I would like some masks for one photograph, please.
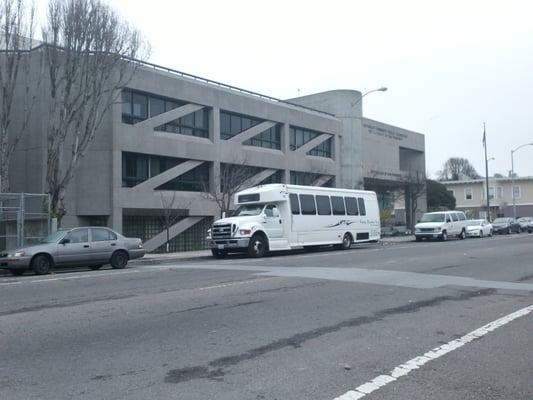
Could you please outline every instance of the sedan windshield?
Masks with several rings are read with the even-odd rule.
[[[245,205],[241,206],[234,212],[233,216],[253,216],[261,214],[262,211],[264,206],[263,204],[248,204],[250,205]]]
[[[44,238],[39,242],[41,243],[55,243],[62,239],[66,234],[69,231],[67,230],[59,230],[55,232]]]
[[[445,214],[441,213],[437,213],[439,214],[424,214],[420,222],[444,222],[445,220]]]

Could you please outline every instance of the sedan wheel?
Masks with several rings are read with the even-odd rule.
[[[35,274],[40,275],[48,274],[50,272],[51,266],[51,262],[49,258],[45,255],[41,254],[42,255],[37,255],[33,260],[31,264],[31,267]]]
[[[126,266],[128,262],[128,255],[123,251],[117,251],[112,255],[110,263],[113,269],[124,269]]]

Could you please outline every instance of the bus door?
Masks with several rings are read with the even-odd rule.
[[[280,214],[279,210],[275,204],[270,204],[265,207],[263,225],[265,230],[267,234],[270,238],[278,238],[283,237],[283,230],[284,222]]]

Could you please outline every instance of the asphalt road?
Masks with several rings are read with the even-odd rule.
[[[132,264],[127,270],[59,271],[49,276],[0,277],[0,400],[120,399],[323,400],[343,399],[461,399],[533,399],[533,235],[520,235],[460,241],[361,246],[347,251],[299,252],[253,260],[238,256],[222,260],[201,259],[155,265]]]

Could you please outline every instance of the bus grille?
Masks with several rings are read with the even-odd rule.
[[[231,238],[231,231],[232,227],[231,224],[222,224],[218,225],[213,225],[212,230],[212,238],[215,239],[220,239]]]

